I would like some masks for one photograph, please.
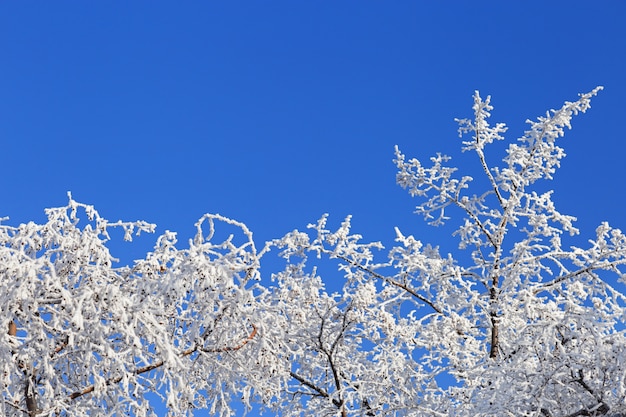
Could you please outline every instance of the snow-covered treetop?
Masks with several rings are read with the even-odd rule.
[[[626,341],[624,330],[626,298],[615,286],[624,281],[626,237],[603,222],[585,248],[566,246],[561,240],[577,232],[573,217],[558,212],[548,192],[538,193],[533,187],[539,179],[551,179],[565,154],[557,143],[574,115],[586,112],[600,87],[537,119],[517,141],[510,144],[499,166],[486,159],[485,147],[504,138],[507,128],[501,123],[490,126],[491,102],[474,94],[474,118],[458,120],[463,149],[476,155],[476,172],[461,173],[440,153],[427,164],[408,158],[396,147],[397,183],[419,199],[416,211],[434,226],[458,217],[459,254],[442,255],[437,248],[397,229],[397,243],[384,254],[383,246],[352,232],[349,216],[337,230],[329,230],[326,215],[304,232],[296,230],[267,244],[259,252],[246,225],[222,216],[206,214],[196,223],[197,235],[181,250],[175,233],[167,231],[157,238],[153,252],[127,266],[118,266],[107,247],[110,228],[122,228],[129,241],[135,233],[154,231],[154,225],[143,222],[108,222],[92,207],[70,199],[67,206],[48,210],[45,224],[0,225],[0,324],[8,331],[0,333],[1,413],[12,416],[73,416],[154,415],[149,393],[160,395],[171,415],[191,415],[194,409],[207,408],[211,415],[231,416],[233,399],[283,416],[609,416],[626,415]],[[335,262],[344,281],[342,292],[329,294],[315,266],[319,262]],[[262,276],[264,259],[277,254],[284,259],[285,269],[269,277]],[[237,235],[219,239],[218,227],[237,231]],[[487,181],[472,181],[479,174]]]

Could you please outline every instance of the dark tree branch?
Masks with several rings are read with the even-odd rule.
[[[34,417],[39,413],[39,409],[36,397],[34,371],[31,366],[19,360],[18,365],[25,377],[24,390],[24,395],[27,411],[29,417]],[[14,320],[10,320],[8,327],[8,335],[12,338],[16,337],[17,333],[17,326]],[[15,355],[15,351],[11,352]]]
[[[309,388],[314,391],[320,396],[326,398],[331,398],[327,391],[292,371],[289,372],[290,376],[297,380],[301,384]],[[332,399],[333,404],[339,408],[342,405],[340,401],[336,399]]]
[[[242,348],[252,340],[257,335],[257,327],[252,323],[252,331],[242,342],[235,346],[231,346],[213,349],[204,349],[197,345],[180,353],[179,357],[185,357],[197,352],[210,353],[231,352],[240,350]],[[137,369],[129,373],[136,375],[140,375],[159,368],[166,363],[162,360],[155,363]],[[75,399],[92,392],[95,390],[95,385],[90,386],[83,389],[84,390],[77,391],[69,395],[69,399]],[[121,382],[123,378],[122,376],[117,376],[119,377],[112,378],[105,383],[108,385],[112,385]]]
[[[364,272],[369,274],[376,278],[389,283],[390,284],[404,290],[411,295],[424,303],[430,307],[436,312],[443,315],[443,310],[438,307],[431,301],[419,294],[414,290],[410,288],[406,285],[392,279],[384,276],[376,272],[364,267],[344,256],[338,255],[333,255],[329,252],[327,252],[338,259],[342,260],[346,262],[352,266]]]

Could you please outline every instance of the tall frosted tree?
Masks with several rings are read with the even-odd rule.
[[[621,269],[626,261],[626,240],[622,232],[602,223],[587,248],[566,247],[561,240],[578,233],[572,217],[558,212],[548,192],[535,192],[536,182],[551,179],[565,153],[557,143],[574,115],[586,111],[599,88],[532,122],[523,136],[509,145],[500,166],[492,166],[485,156],[485,147],[504,138],[505,124],[489,125],[490,100],[474,95],[474,118],[459,120],[464,151],[475,153],[478,173],[486,178],[481,183],[449,166],[450,158],[437,154],[427,166],[396,151],[397,183],[421,201],[416,210],[433,226],[441,225],[455,215],[462,218],[454,234],[458,238],[459,255],[441,255],[437,249],[397,230],[397,246],[390,249],[387,262],[375,263],[372,251],[381,245],[361,242],[361,236],[350,234],[350,218],[334,233],[325,228],[325,218],[315,225],[313,236],[295,232],[276,243],[285,247],[285,256],[306,259],[306,253],[338,259],[346,279],[343,293],[334,296],[323,293],[321,279],[304,273],[300,262],[279,279],[281,310],[287,312],[286,328],[294,341],[285,360],[291,364],[290,391],[305,401],[283,403],[281,409],[293,407],[292,415],[302,415],[306,409],[318,409],[327,414],[354,415],[580,416],[585,415],[616,415],[622,412],[626,388],[624,378],[624,296],[609,283],[624,279]],[[300,297],[296,303],[291,302],[294,292]]]
[[[474,118],[458,120],[463,150],[475,154],[477,179],[455,169],[446,155],[437,154],[427,165],[396,150],[397,182],[419,200],[417,210],[433,227],[451,221],[459,250],[449,255],[396,228],[396,245],[388,250],[351,232],[349,216],[337,230],[329,230],[326,215],[304,232],[296,230],[258,250],[246,225],[217,215],[205,215],[197,224],[197,233],[185,249],[178,249],[175,233],[167,232],[158,238],[153,252],[129,266],[117,266],[107,247],[110,227],[122,228],[129,239],[135,231],[152,231],[155,226],[142,222],[108,222],[91,207],[70,200],[66,207],[49,209],[46,224],[0,225],[0,311],[5,331],[0,338],[0,359],[4,414],[36,416],[152,414],[148,393],[160,395],[172,415],[187,415],[197,408],[208,408],[211,415],[230,415],[233,399],[285,416],[626,416],[624,296],[617,288],[624,280],[622,271],[626,258],[626,237],[603,222],[585,247],[567,246],[567,238],[578,233],[572,217],[558,212],[542,181],[551,179],[565,154],[557,142],[576,114],[586,111],[599,88],[531,122],[523,136],[510,144],[498,166],[488,159],[484,150],[506,134],[505,124],[489,125],[491,101],[474,94]],[[323,281],[338,278],[317,274],[317,262],[338,264],[344,289],[329,294]],[[276,252],[284,259],[285,269],[262,280],[260,265]],[[217,240],[219,226],[237,231],[233,236]]]

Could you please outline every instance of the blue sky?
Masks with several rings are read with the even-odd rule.
[[[623,120],[626,113],[626,2],[512,1],[503,2],[331,1],[133,2],[26,1],[0,3],[0,152],[3,174],[0,184],[0,216],[10,216],[9,224],[44,219],[43,208],[66,204],[69,190],[77,201],[94,205],[106,219],[146,220],[158,224],[158,231],[177,230],[183,241],[194,233],[193,223],[206,212],[218,213],[247,223],[260,244],[315,221],[327,211],[335,225],[351,213],[355,230],[369,239],[392,244],[394,226],[427,242],[455,249],[447,230],[429,228],[412,212],[416,203],[394,183],[393,147],[397,144],[407,155],[425,160],[439,150],[452,155],[463,170],[478,167],[470,155],[461,155],[454,117],[470,117],[474,89],[493,97],[493,122],[507,122],[510,141],[522,134],[526,118],[534,118],[599,85],[605,86],[587,114],[577,117],[562,143],[568,155],[551,186],[560,211],[578,217],[584,242],[603,219],[626,230]],[[141,250],[121,245],[115,255],[128,260],[141,255]],[[154,241],[152,236],[142,243],[148,250]]]

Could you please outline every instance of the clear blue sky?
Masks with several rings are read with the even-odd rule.
[[[552,184],[561,211],[578,217],[584,242],[603,219],[626,230],[624,210],[626,170],[623,127],[626,110],[626,1],[573,1],[440,2],[430,1],[274,1],[174,2],[152,1],[7,1],[0,3],[0,157],[3,174],[0,184],[0,216],[10,216],[9,224],[43,219],[43,208],[66,204],[69,189],[76,200],[94,205],[106,219],[146,220],[158,224],[158,231],[177,230],[183,241],[194,233],[193,223],[205,212],[219,213],[247,223],[260,244],[316,220],[327,211],[335,225],[348,214],[354,214],[354,228],[368,239],[392,243],[394,226],[425,241],[455,249],[446,230],[428,228],[412,211],[416,203],[394,183],[393,146],[397,143],[407,155],[426,159],[439,150],[457,157],[460,146],[454,117],[470,117],[474,89],[492,97],[495,108],[492,120],[508,123],[510,140],[522,134],[525,119],[535,117],[601,84],[606,88],[593,100],[591,112],[574,119],[573,129],[561,143],[568,155]],[[474,161],[464,154],[457,162],[468,168]],[[126,260],[135,254],[113,253]]]

